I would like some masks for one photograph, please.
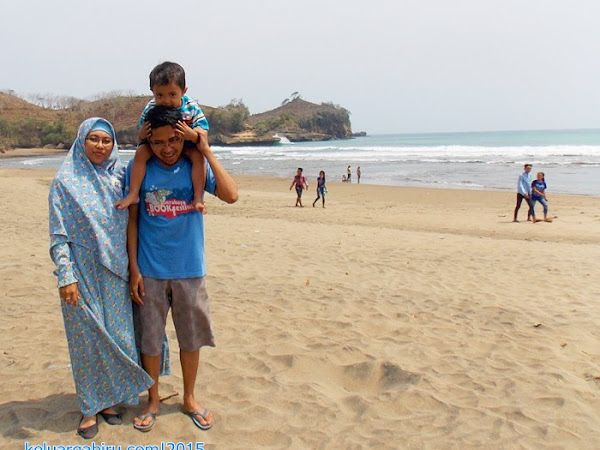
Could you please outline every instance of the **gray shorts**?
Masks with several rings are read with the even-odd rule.
[[[145,296],[143,297],[144,305],[136,307],[139,318],[141,342],[141,353],[152,356],[160,355],[162,348],[168,311],[170,307],[180,349],[187,351],[194,351],[204,346],[215,346],[210,317],[209,299],[206,288],[205,277],[166,280],[144,277]]]

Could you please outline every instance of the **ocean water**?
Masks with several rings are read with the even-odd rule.
[[[348,165],[351,165],[354,183],[357,165],[362,169],[361,183],[387,185],[515,191],[518,177],[525,163],[533,164],[533,175],[539,171],[544,171],[549,192],[600,196],[600,129],[588,130],[565,130],[408,134],[373,135],[346,140],[303,143],[283,143],[275,146],[213,147],[213,151],[227,169],[234,174],[287,177],[291,180],[298,166],[303,168],[308,180],[314,182],[320,170],[324,170],[328,180],[341,181]],[[0,159],[0,167],[59,167],[62,156]],[[127,161],[132,157],[133,151],[122,151],[122,158]]]

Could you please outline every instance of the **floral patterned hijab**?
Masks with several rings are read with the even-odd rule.
[[[115,202],[122,198],[125,169],[119,158],[115,132],[111,124],[104,119],[95,117],[85,120],[80,126],[77,137],[50,187],[49,200],[49,219],[50,247],[66,242],[72,245],[81,246],[91,250],[96,249],[102,265],[124,279],[128,279],[128,263],[126,247],[126,232],[128,212],[116,210]],[[106,161],[100,165],[93,165],[85,153],[85,139],[92,129],[108,129],[113,139],[113,147],[110,155]]]

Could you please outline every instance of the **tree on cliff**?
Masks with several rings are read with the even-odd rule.
[[[248,109],[241,99],[232,99],[230,103],[227,105],[209,110],[205,113],[209,123],[213,132],[222,134],[225,133],[236,133],[242,131],[250,114]]]
[[[302,98],[298,91],[295,91],[287,98],[283,100],[281,104],[282,106],[287,104],[295,100],[300,99]]]

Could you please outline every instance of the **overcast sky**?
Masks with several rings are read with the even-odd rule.
[[[600,115],[600,25],[600,2],[596,0],[307,0],[298,3],[284,0],[231,0],[174,2],[166,0],[105,0],[99,3],[83,0],[3,0],[0,18],[0,90],[13,90],[20,94],[47,93],[87,98],[106,91],[131,91],[137,94],[150,94],[147,75],[156,64],[168,60],[180,63],[186,70],[189,94],[204,105],[219,106],[240,97],[253,114],[275,108],[295,90],[305,99],[316,103],[333,102],[350,110],[353,129],[377,133],[574,128],[599,128]]]

